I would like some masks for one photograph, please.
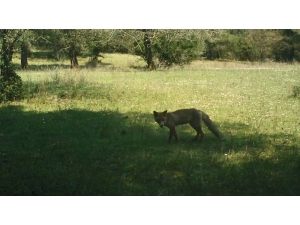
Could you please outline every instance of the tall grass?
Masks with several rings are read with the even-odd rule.
[[[275,64],[260,64],[232,62],[195,62],[188,66],[150,72],[137,69],[134,65],[139,62],[121,55],[108,55],[111,61],[95,69],[70,70],[61,68],[44,70],[19,71],[29,96],[23,101],[18,103],[4,104],[0,106],[0,131],[2,174],[0,189],[1,195],[299,195],[300,177],[299,99],[291,98],[293,86],[300,84],[299,65]],[[205,137],[202,143],[191,141],[195,135],[193,129],[188,125],[178,126],[179,143],[167,144],[168,129],[162,129],[154,122],[152,111],[171,110],[191,107],[201,109],[210,116],[227,138],[227,142],[220,142],[204,127]]]

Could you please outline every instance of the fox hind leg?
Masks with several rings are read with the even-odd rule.
[[[194,140],[196,141],[199,137],[200,135],[200,141],[202,141],[204,137],[204,134],[201,127],[200,123],[198,124],[194,123],[190,123],[190,124],[195,131],[197,132],[196,136]]]

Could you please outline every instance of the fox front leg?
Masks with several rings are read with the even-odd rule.
[[[178,143],[178,137],[175,127],[171,128],[170,129],[169,138],[168,142],[170,143],[174,135],[176,140]]]

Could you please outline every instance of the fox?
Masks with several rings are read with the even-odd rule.
[[[200,135],[200,141],[202,141],[204,137],[204,134],[201,127],[201,121],[203,121],[211,132],[220,140],[225,140],[222,133],[221,133],[213,122],[207,114],[200,110],[193,108],[189,109],[180,109],[173,112],[167,112],[167,110],[160,112],[153,111],[154,118],[156,122],[162,128],[165,126],[169,128],[170,130],[168,141],[170,143],[173,137],[175,137],[177,143],[178,141],[178,136],[175,128],[177,125],[188,124],[197,132],[196,136],[194,140],[196,141],[199,137]]]

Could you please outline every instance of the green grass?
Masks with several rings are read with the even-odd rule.
[[[1,172],[0,195],[7,195],[300,195],[300,153],[299,120],[300,100],[292,97],[294,85],[299,86],[300,80],[299,76],[300,68],[298,64],[293,65],[269,63],[264,64],[232,62],[194,62],[188,66],[150,72],[136,68],[143,66],[137,58],[121,55],[107,55],[106,60],[110,60],[94,69],[71,70],[62,68],[38,69],[29,61],[34,69],[27,71],[17,71],[23,80],[28,96],[24,101],[0,105],[0,154]],[[226,142],[220,142],[208,129],[204,128],[205,137],[202,143],[192,141],[195,134],[193,129],[188,125],[178,126],[179,143],[167,144],[168,128],[161,129],[154,121],[152,112],[192,107],[201,109],[210,116],[227,138]],[[44,61],[44,65],[52,63]]]

